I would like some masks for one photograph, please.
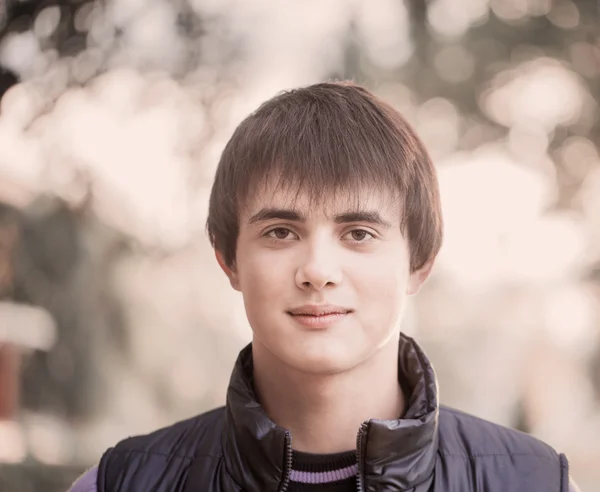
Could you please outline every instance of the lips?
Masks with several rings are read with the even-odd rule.
[[[300,307],[289,310],[288,313],[295,316],[310,316],[319,317],[331,315],[343,315],[353,311],[350,309],[338,306],[330,305],[306,305]]]
[[[348,316],[354,311],[350,309],[331,305],[308,305],[290,310],[287,312],[295,322],[307,329],[314,330],[322,330],[332,327]]]

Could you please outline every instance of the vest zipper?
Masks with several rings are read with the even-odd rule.
[[[285,459],[284,478],[278,492],[284,492],[288,489],[289,485],[292,466],[292,453],[291,438],[291,434],[288,430],[285,437],[285,452],[286,454]]]
[[[364,487],[363,474],[364,472],[363,467],[362,446],[362,442],[367,430],[368,426],[368,421],[362,423],[357,436],[357,463],[358,467],[357,478],[357,492],[364,492]]]

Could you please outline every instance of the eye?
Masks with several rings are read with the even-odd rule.
[[[280,240],[285,240],[290,239],[289,235],[294,234],[289,229],[281,227],[279,227],[271,230],[266,233],[266,236],[273,239]]]
[[[374,238],[374,235],[367,231],[363,229],[355,229],[346,234],[350,236],[352,241],[357,242],[363,243],[368,241],[369,240]]]

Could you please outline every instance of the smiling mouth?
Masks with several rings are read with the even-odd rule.
[[[309,316],[318,317],[334,315],[344,315],[353,311],[351,309],[335,306],[328,305],[318,306],[305,306],[287,311],[287,313],[293,316]]]
[[[326,306],[305,306],[305,307],[292,310],[287,312],[294,320],[303,325],[312,328],[326,328],[338,322],[353,312],[352,310],[344,308]]]

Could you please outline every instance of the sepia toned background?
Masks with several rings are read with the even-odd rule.
[[[61,491],[114,442],[222,404],[233,361],[250,336],[241,301],[219,270],[204,232],[209,189],[221,149],[237,124],[260,103],[284,89],[331,79],[352,79],[367,86],[401,111],[423,137],[438,167],[446,229],[445,242],[431,280],[409,307],[403,329],[423,343],[437,370],[443,402],[491,420],[532,433],[568,455],[574,476],[584,491],[600,488],[600,121],[600,5],[594,0],[369,0],[106,0],[0,0],[0,261],[0,491]]]

